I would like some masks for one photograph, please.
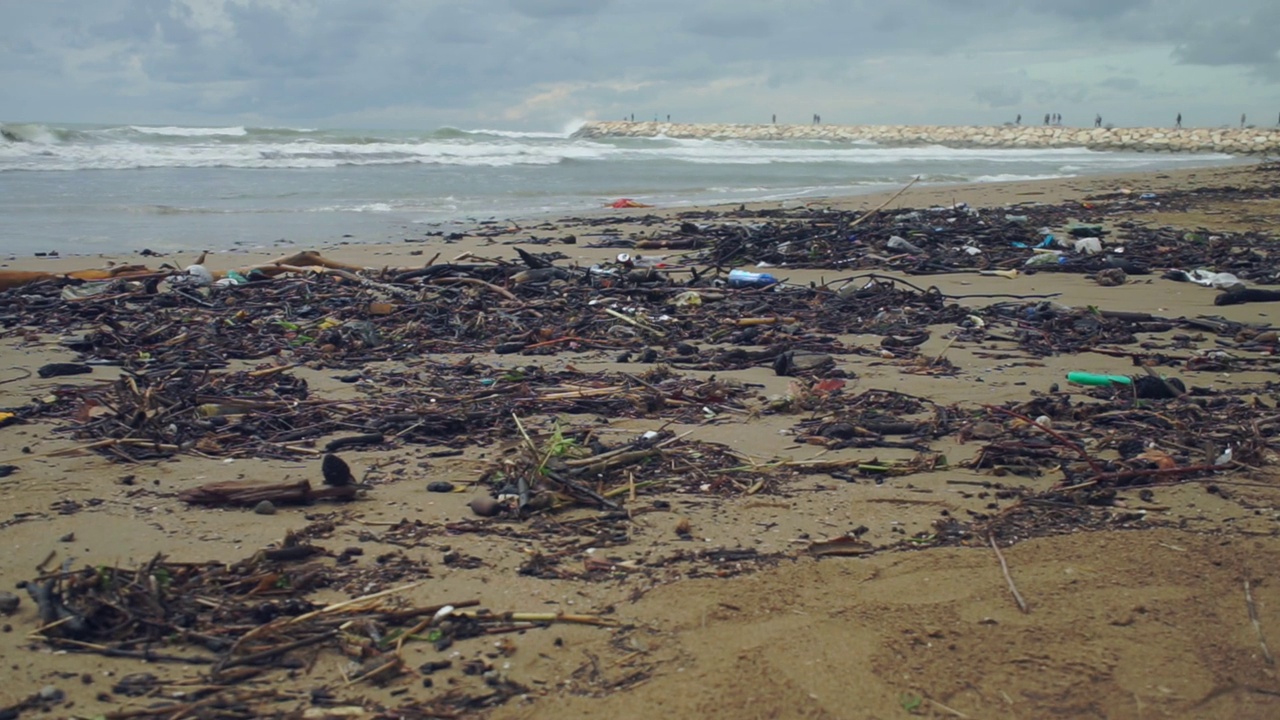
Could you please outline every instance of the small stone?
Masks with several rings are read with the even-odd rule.
[[[475,514],[484,517],[491,517],[498,514],[501,508],[501,504],[496,499],[486,496],[480,496],[472,499],[469,503],[469,506]]]
[[[12,593],[4,591],[0,591],[0,613],[7,615],[14,613],[18,608],[20,604],[20,597]]]
[[[263,500],[254,506],[253,512],[260,515],[274,515],[276,512],[276,507],[270,500]]]
[[[75,541],[75,532],[69,532],[59,538],[59,541],[64,543],[71,542]]]
[[[988,440],[997,438],[1001,436],[1005,433],[1003,426],[989,421],[981,421],[973,424],[969,434],[973,437],[979,439]]]
[[[48,685],[41,688],[39,692],[39,696],[42,701],[51,702],[55,702],[60,701],[65,698],[65,693],[60,689],[52,685]]]
[[[1127,276],[1123,269],[1119,268],[1109,268],[1096,273],[1095,280],[1100,286],[1107,287],[1113,287],[1122,285],[1127,282]]]
[[[427,486],[427,491],[439,493],[452,493],[455,489],[454,484],[446,481],[432,481]]]

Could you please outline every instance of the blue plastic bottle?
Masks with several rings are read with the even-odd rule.
[[[764,273],[758,273],[736,269],[729,272],[728,279],[728,286],[732,288],[753,288],[766,287],[771,285],[778,284],[778,280],[770,274]]]

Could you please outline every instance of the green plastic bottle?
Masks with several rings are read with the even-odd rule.
[[[1089,386],[1109,386],[1114,384],[1123,385],[1131,385],[1133,381],[1131,377],[1122,375],[1109,375],[1081,372],[1071,372],[1067,374],[1067,381],[1071,383]]]

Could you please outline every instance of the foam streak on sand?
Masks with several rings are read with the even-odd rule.
[[[618,121],[586,123],[574,133],[576,137],[591,138],[622,137],[663,137],[685,139],[775,140],[779,141],[820,140],[851,142],[871,142],[891,146],[914,145],[938,145],[949,147],[1051,148],[1082,147],[1096,150],[1152,152],[1206,152],[1258,155],[1280,152],[1280,129],[1234,128],[1077,128],[1047,125],[957,126],[718,124],[684,124]]]

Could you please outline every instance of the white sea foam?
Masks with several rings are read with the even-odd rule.
[[[247,135],[248,131],[244,126],[224,127],[189,127],[167,126],[157,127],[132,125],[128,128],[138,133],[163,136],[184,137],[201,137],[224,136],[238,137]]]
[[[971,178],[971,182],[981,183],[996,182],[1006,182],[1029,181],[1058,179],[1076,176],[1072,174],[1007,174],[979,175]]]
[[[414,137],[406,133],[374,133],[356,134],[282,128],[125,126],[79,130],[31,125],[4,126],[19,141],[0,144],[0,171],[162,168],[241,168],[304,169],[349,166],[429,165],[492,167],[541,166],[570,162],[666,162],[721,166],[812,165],[882,166],[896,176],[914,166],[933,165],[929,172],[952,174],[945,166],[991,164],[1039,165],[1033,172],[1092,167],[1116,169],[1189,161],[1204,163],[1230,159],[1224,155],[1183,156],[1101,152],[1078,148],[1038,149],[953,148],[939,146],[897,147],[829,142],[769,142],[693,139],[626,139],[599,141],[569,138],[565,133],[446,129]]]

